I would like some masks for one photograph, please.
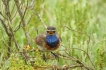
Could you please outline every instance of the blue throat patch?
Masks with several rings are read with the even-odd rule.
[[[46,43],[49,47],[53,48],[57,46],[59,42],[59,40],[54,33],[54,35],[48,35],[47,33],[46,39]]]

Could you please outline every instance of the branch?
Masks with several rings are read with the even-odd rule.
[[[87,44],[91,43],[90,42],[90,36],[89,36],[86,34],[79,31],[74,30],[68,27],[69,26],[63,26],[70,30],[83,34],[88,37]]]
[[[15,8],[15,4],[14,4],[11,12],[12,14]]]
[[[2,26],[3,26],[8,36],[12,35],[11,34],[8,30],[7,26],[6,25],[2,19],[0,18]]]
[[[81,49],[77,48],[71,48],[73,49],[77,49],[83,51],[85,53],[86,53],[87,56],[93,66],[95,67],[95,66],[92,61],[88,53],[85,51]]]
[[[61,67],[51,65],[53,66],[47,66],[45,67],[45,65],[43,66],[37,66],[38,68],[46,68],[50,68],[54,70],[55,67],[55,70],[66,70],[71,68],[82,67],[88,70],[92,70],[94,69],[85,65],[87,64],[85,64],[78,59],[76,58],[74,58],[70,56],[68,56],[61,54],[58,52],[57,54],[62,58],[65,60],[69,60],[77,63],[76,65],[69,65],[71,66],[67,65],[64,65]],[[26,52],[23,53],[35,52],[37,50],[34,49]],[[36,65],[34,66],[35,68],[36,66]],[[21,51],[20,53],[22,53]],[[32,57],[31,56],[31,58],[32,58]]]
[[[44,23],[41,17],[37,12],[33,11],[34,14],[37,15],[44,27],[47,28],[46,24]]]
[[[69,57],[65,55],[63,55],[59,53],[56,53],[60,56],[62,56],[62,57],[67,59],[70,60],[74,61],[79,64],[84,68],[88,70],[93,70],[93,69],[87,66],[79,60],[75,58]]]
[[[1,16],[5,18],[6,20],[7,18],[3,15],[0,11]]]
[[[55,66],[57,65],[47,66],[41,66],[35,65],[37,66],[33,66],[36,70],[37,68],[43,70],[41,69],[45,69],[49,70],[47,69],[54,70],[68,70],[73,68],[82,67],[82,65],[64,65],[61,67]]]
[[[15,29],[14,32],[18,31],[21,26],[21,20],[19,24]]]
[[[31,15],[27,23],[28,25],[33,15]]]
[[[2,31],[1,30],[3,41],[3,43],[12,51],[13,51],[6,42],[5,38]],[[9,53],[11,52],[7,51],[5,51]]]
[[[70,30],[75,31],[79,33],[83,34],[88,37],[87,44],[91,43],[90,42],[90,36],[89,36],[86,34],[72,29],[66,26],[63,26],[69,29]],[[84,51],[87,55],[92,65],[95,67],[95,66],[90,58],[89,54],[88,53],[88,46],[87,48],[87,52],[81,49],[75,48],[72,49],[76,49]]]
[[[25,9],[23,13],[23,17],[22,18],[24,19],[26,12],[28,8],[28,0],[27,1],[27,7],[26,5]]]
[[[29,7],[33,7],[31,8],[33,9],[35,1],[36,0],[32,0],[29,6]]]
[[[17,13],[17,11],[16,11],[11,20],[13,20]]]
[[[2,31],[1,32],[3,40],[3,42],[9,49],[9,45],[7,44]],[[0,28],[0,30],[1,30],[1,29]]]
[[[23,26],[23,29],[27,40],[27,44],[30,44],[30,38],[27,30],[26,29],[26,24],[24,19],[24,15],[25,15],[20,8],[19,0],[14,0],[17,7],[18,12],[20,16]]]
[[[9,28],[9,32],[10,30],[11,35],[9,35],[9,39],[10,37],[12,40],[12,36],[15,43],[15,45],[18,51],[19,51],[19,46],[14,36],[14,31],[13,33],[12,25],[10,24],[12,24],[10,11],[9,10],[9,1],[11,0],[2,0],[5,6],[5,10],[8,22]],[[10,43],[11,43],[11,42],[10,41]]]
[[[27,2],[27,6],[25,8],[23,19],[25,16],[26,12],[28,8],[28,0]],[[14,32],[18,31],[18,30],[20,27],[22,20],[21,20],[19,25],[14,31]],[[32,14],[31,16],[26,24],[28,24],[31,18],[32,18]],[[17,11],[16,10],[16,12],[17,12]]]

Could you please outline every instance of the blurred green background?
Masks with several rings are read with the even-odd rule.
[[[95,70],[106,70],[106,0],[35,0],[33,10],[39,14],[42,18],[44,22],[47,26],[54,26],[56,27],[58,32],[61,36],[62,40],[62,46],[57,51],[62,54],[67,55],[66,52],[72,57],[74,57],[78,59],[87,65]],[[10,70],[33,70],[33,68],[30,64],[29,62],[28,65],[24,65],[24,61],[17,50],[14,43],[13,38],[12,40],[12,44],[10,48],[12,52],[8,52],[11,54],[9,58],[7,60],[7,54],[8,50],[6,44],[4,43],[7,43],[8,45],[8,37],[1,23],[0,25],[0,69],[3,70],[9,69]],[[26,27],[26,31],[27,30],[31,40],[31,44],[30,45],[31,49],[37,49],[37,48],[32,39],[34,39],[37,34],[37,29],[39,34],[45,31],[44,29],[45,29],[40,20],[39,17],[34,14],[33,13],[32,9],[28,8],[25,15],[25,22],[27,23],[29,21]],[[76,63],[74,62],[60,58],[60,60],[59,62],[54,59],[55,60],[50,60],[44,63],[42,59],[40,59],[40,53],[36,52],[32,52],[34,53],[28,53],[28,55],[33,56],[34,56],[37,61],[36,60],[35,65],[42,65],[47,66],[55,64],[55,65],[60,66],[67,64],[69,65],[74,64]],[[23,50],[25,45],[26,45],[26,38],[22,27],[21,25],[19,29],[16,33],[15,31],[15,37],[20,47],[20,51],[22,51]],[[13,19],[12,20],[12,26],[14,30],[17,26],[19,26],[21,20],[19,15],[18,12],[17,13]],[[11,13],[11,16],[12,18],[17,10],[14,0],[10,0],[9,5],[9,9]],[[5,15],[5,9],[2,0],[0,2],[0,12],[4,14],[2,15]],[[22,8],[23,8],[27,5],[27,1],[25,0],[20,0],[18,1],[22,4]],[[74,68],[71,70],[84,70],[79,67],[80,68]],[[30,4],[32,0],[28,0],[28,4]],[[3,20],[3,18],[0,14],[0,18],[2,18]],[[31,19],[29,20],[29,19],[31,15],[32,15]],[[8,26],[7,22],[9,21],[5,21],[5,22]],[[94,66],[92,64],[93,62]],[[13,9],[14,6],[14,11]],[[89,54],[89,58],[88,56]]]

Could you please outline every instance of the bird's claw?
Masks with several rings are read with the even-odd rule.
[[[46,58],[45,54],[43,54],[42,58],[46,63]]]
[[[59,62],[59,57],[56,53],[52,52],[51,51],[51,55],[52,53]]]

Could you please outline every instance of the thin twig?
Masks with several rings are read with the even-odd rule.
[[[31,15],[27,23],[28,25],[33,15]]]
[[[4,37],[3,32],[1,30],[3,41],[3,43],[12,51],[13,51],[6,42],[6,41]],[[11,52],[5,51],[9,53]]]
[[[32,67],[36,68],[34,69],[39,68],[40,69],[44,69],[57,70],[68,70],[72,68],[82,67],[82,65],[67,65],[69,66],[64,65],[61,67],[55,66],[57,65],[47,66],[40,66],[36,65]]]
[[[37,34],[38,36],[39,32],[37,28],[36,29]]]
[[[6,19],[8,19],[3,15],[0,11],[0,15]]]
[[[12,35],[11,34],[8,30],[7,26],[6,25],[2,19],[0,18],[2,26],[3,26],[8,36]]]
[[[3,40],[3,43],[8,47],[9,47],[8,44],[7,44],[2,31],[1,32]],[[0,30],[1,30],[1,29],[0,28]]]
[[[90,36],[88,36],[88,35],[78,31],[72,29],[66,26],[64,26],[70,30],[75,31],[79,33],[83,34],[88,37],[87,43],[89,46],[90,40]],[[87,55],[92,65],[95,67],[95,66],[92,61],[88,53],[88,45],[87,48],[87,52],[84,51],[85,50],[79,49],[80,50],[81,50],[85,52]],[[77,47],[77,49],[78,49],[78,48]]]
[[[29,6],[27,7],[32,7],[32,9],[33,9],[35,1],[36,0],[32,0]]]
[[[34,14],[37,15],[44,27],[47,28],[46,24],[44,23],[41,17],[37,12],[33,11]]]
[[[27,40],[27,44],[30,45],[30,41],[31,41],[27,30],[26,29],[27,24],[25,22],[24,17],[25,15],[20,8],[19,0],[14,0],[17,7],[18,12],[20,16],[23,26],[23,29]],[[25,12],[25,11],[24,10],[24,12]]]
[[[87,56],[93,66],[95,67],[95,66],[90,58],[89,54],[84,50],[79,48],[67,48],[70,49],[76,49],[84,52]],[[70,56],[67,52],[68,51],[64,50],[66,53],[67,54]],[[63,46],[63,45],[62,44],[62,46]]]
[[[61,68],[57,69],[60,70],[67,70],[72,68],[83,67],[83,66],[78,64],[76,65],[71,65],[65,66],[65,65]]]
[[[28,0],[27,1],[27,6],[25,8],[23,15],[24,15],[23,18],[24,20],[25,16],[27,10],[28,4]]]
[[[9,32],[10,30],[11,35],[9,35],[9,40],[11,38],[12,40],[12,36],[15,43],[15,45],[18,51],[19,51],[19,46],[14,35],[13,28],[12,30],[12,25],[10,24],[12,24],[10,11],[9,8],[9,1],[11,0],[2,0],[5,6],[5,12],[6,14],[9,27]],[[12,42],[8,43],[11,45],[10,43]]]
[[[21,25],[21,20],[19,24],[15,29],[14,32],[18,31],[20,29]]]
[[[65,55],[63,55],[59,53],[58,54],[58,55],[64,57],[62,58],[66,58],[70,60],[74,61],[82,66],[86,69],[89,70],[93,70],[93,69],[87,66],[79,60],[75,58],[69,57]]]
[[[63,26],[70,30],[83,34],[88,37],[87,44],[88,44],[87,47],[87,54],[88,52],[88,46],[90,42],[90,36],[86,34],[79,31],[77,31],[68,27],[69,26]]]
[[[15,4],[14,4],[11,12],[12,14],[15,8]]]
[[[91,43],[90,42],[90,36],[89,36],[86,34],[79,31],[77,31],[68,27],[69,26],[63,26],[70,30],[83,34],[88,37],[87,44]]]
[[[17,11],[16,11],[11,19],[12,20],[13,20],[17,13]]]
[[[88,53],[85,51],[81,49],[78,48],[72,48],[72,49],[77,49],[83,51],[84,53],[86,53],[87,57],[88,57],[92,65],[95,67],[95,65],[93,63]],[[71,49],[71,48],[70,48]]]

